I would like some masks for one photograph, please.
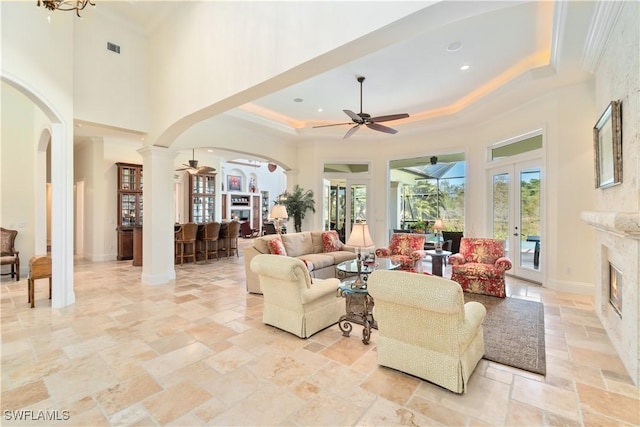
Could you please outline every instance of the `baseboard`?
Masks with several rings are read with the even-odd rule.
[[[556,291],[584,295],[595,295],[595,286],[593,283],[581,282],[577,282],[560,280],[550,281],[552,286],[548,286]]]

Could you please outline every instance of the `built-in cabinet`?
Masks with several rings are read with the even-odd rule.
[[[190,175],[189,184],[189,219],[191,222],[200,223],[213,222],[215,219],[215,174],[206,174],[202,173]]]
[[[143,205],[143,176],[142,165],[126,163],[116,163],[118,176],[117,199],[117,260],[129,260],[133,258],[133,227],[142,225]]]
[[[240,221],[249,221],[253,228],[261,228],[261,197],[256,193],[248,193],[231,192],[227,193],[223,193],[221,198],[222,212],[222,220],[229,220],[236,219]]]
[[[268,218],[270,213],[269,200],[269,191],[261,191],[261,214],[264,219]]]

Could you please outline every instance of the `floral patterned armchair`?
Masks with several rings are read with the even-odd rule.
[[[400,264],[399,269],[407,271],[415,271],[416,262],[420,261],[425,255],[424,247],[425,241],[425,236],[421,234],[401,233],[392,234],[388,248],[380,248],[376,249],[375,253],[377,257],[388,258]]]
[[[452,267],[452,274],[451,279],[459,283],[465,292],[489,295],[504,298],[506,294],[505,289],[505,271],[511,269],[512,265],[511,261],[505,257],[504,241],[486,238],[465,238],[461,238],[460,253],[449,256],[449,261]]]

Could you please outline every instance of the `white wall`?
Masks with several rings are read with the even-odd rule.
[[[101,12],[101,7],[95,7],[83,14],[83,18],[74,20],[75,35],[74,40],[74,119],[97,123],[102,123],[121,128],[140,131],[147,131],[149,126],[149,88],[148,47],[146,37]],[[107,50],[107,41],[121,46],[120,54]]]
[[[33,103],[16,90],[2,82],[1,100],[2,104],[1,119],[2,123],[12,123],[12,126],[2,126],[0,136],[1,140],[0,153],[0,191],[2,195],[2,202],[0,206],[0,224],[5,228],[17,230],[18,234],[15,243],[16,249],[20,252],[21,264],[21,274],[26,277],[28,270],[28,261],[35,253],[35,200],[33,196],[35,185],[35,175],[32,167],[36,154],[35,136],[33,126],[36,112]],[[4,266],[2,272],[8,271]]]

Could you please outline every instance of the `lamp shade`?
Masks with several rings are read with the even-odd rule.
[[[272,207],[269,217],[275,219],[288,219],[288,214],[285,206],[277,204]]]
[[[364,247],[373,246],[374,243],[370,234],[368,226],[366,223],[354,223],[349,237],[346,243],[348,245],[361,248]]]
[[[433,229],[437,231],[440,231],[446,228],[445,224],[444,224],[443,220],[438,218],[435,222],[433,226]]]

